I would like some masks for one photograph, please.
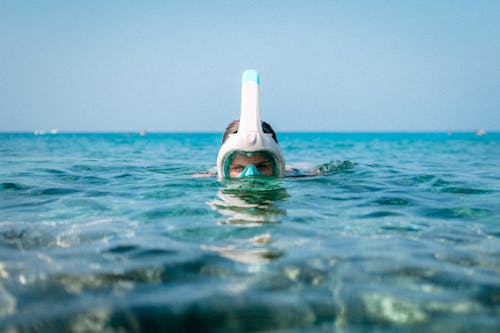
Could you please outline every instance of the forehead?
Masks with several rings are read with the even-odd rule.
[[[270,160],[269,159],[269,157],[259,153],[255,153],[250,156],[245,155],[241,154],[236,154],[232,160],[232,163],[258,163],[266,161]]]

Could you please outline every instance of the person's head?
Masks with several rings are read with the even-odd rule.
[[[248,176],[266,176],[283,177],[285,168],[285,161],[277,140],[275,132],[269,124],[260,120],[260,115],[258,101],[258,89],[260,82],[259,74],[255,70],[250,70],[243,73],[242,88],[242,101],[240,119],[232,122],[228,125],[224,134],[221,147],[217,159],[217,170],[219,178],[245,177]]]
[[[242,152],[236,151],[229,157],[230,159],[228,171],[230,177],[237,177],[243,174],[245,175],[276,176],[276,164],[272,156],[266,152]],[[233,120],[227,127],[223,137],[222,144],[224,144],[230,134],[234,134],[238,132],[239,124],[239,120]],[[270,134],[275,142],[278,143],[275,131],[268,122],[262,121],[261,123],[263,132]]]

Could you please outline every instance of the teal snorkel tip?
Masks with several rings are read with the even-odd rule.
[[[258,86],[260,83],[260,77],[259,73],[255,70],[251,69],[244,71],[242,78],[242,83],[251,82],[255,82]]]

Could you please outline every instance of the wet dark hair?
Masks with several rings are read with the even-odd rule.
[[[224,144],[230,134],[233,134],[238,132],[238,130],[240,122],[239,120],[233,120],[227,127],[224,133],[223,137],[222,144]],[[275,132],[271,125],[264,121],[261,121],[262,128],[264,133],[268,133],[272,135],[272,137],[277,144],[278,142],[277,137]]]

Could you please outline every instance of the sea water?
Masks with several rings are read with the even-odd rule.
[[[219,181],[214,177],[193,177],[213,168],[221,139],[221,134],[170,134],[138,133],[41,135],[0,133],[0,332],[315,332],[500,332],[500,134],[446,133],[376,134],[285,133],[278,136],[289,165],[305,171],[317,166],[315,177],[296,177],[277,180]]]

